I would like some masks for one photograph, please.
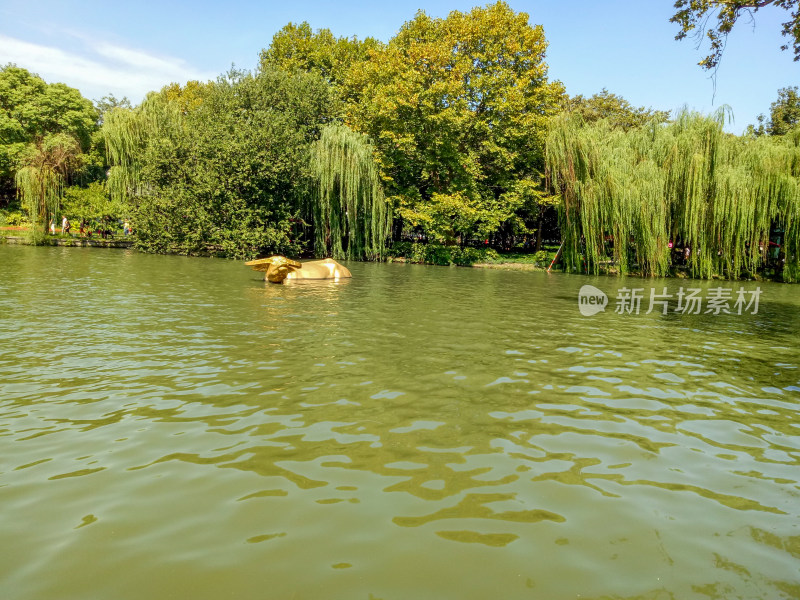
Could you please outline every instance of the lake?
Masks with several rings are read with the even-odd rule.
[[[800,598],[800,287],[773,283],[637,279],[390,264],[348,263],[353,280],[273,285],[238,261],[138,254],[127,250],[0,246],[0,595],[4,600],[53,599],[460,599],[763,599]],[[607,309],[590,317],[580,314],[578,292],[588,283],[609,296]],[[699,315],[675,311],[690,287],[706,300]],[[615,312],[632,288],[643,288],[641,311]],[[667,315],[658,304],[648,313],[650,298],[666,298]]]

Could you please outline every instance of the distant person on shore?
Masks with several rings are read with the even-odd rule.
[[[130,235],[131,231],[130,225],[128,221],[126,220],[123,225],[123,231],[125,236]]]
[[[49,225],[50,234],[53,235],[55,235],[55,223],[54,219],[51,218]]]
[[[65,215],[62,219],[62,224],[61,231],[62,235],[69,233],[70,227],[71,227],[68,220],[66,216]]]

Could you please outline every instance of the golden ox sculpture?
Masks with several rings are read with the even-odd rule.
[[[250,266],[255,270],[265,272],[265,280],[274,283],[283,283],[287,280],[296,280],[306,279],[311,280],[330,279],[337,281],[341,278],[348,278],[353,277],[347,268],[330,258],[326,259],[301,263],[282,256],[273,256],[268,258],[254,260],[246,262],[246,266]]]

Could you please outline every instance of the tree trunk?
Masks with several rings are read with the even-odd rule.
[[[540,214],[537,227],[536,238],[535,252],[539,252],[541,249],[542,235],[543,221],[543,217],[540,211]]]

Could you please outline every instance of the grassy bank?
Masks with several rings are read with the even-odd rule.
[[[402,262],[445,266],[452,265],[502,269],[529,270],[546,269],[556,254],[557,246],[552,247],[546,246],[544,250],[538,252],[508,251],[500,251],[486,247],[472,247],[448,246],[432,243],[410,242],[395,242],[388,250],[388,260],[392,262]]]

